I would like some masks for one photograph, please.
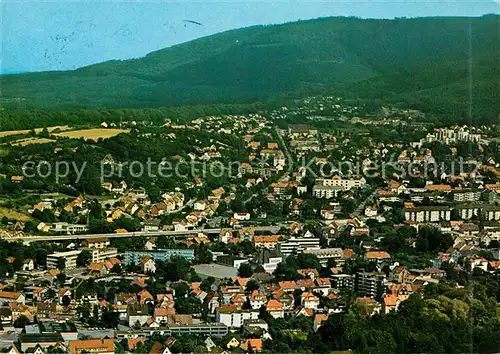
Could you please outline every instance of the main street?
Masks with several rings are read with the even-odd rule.
[[[31,235],[20,237],[4,238],[4,240],[13,241],[33,242],[40,241],[52,241],[75,240],[81,240],[99,238],[107,237],[108,238],[119,238],[140,237],[163,236],[186,236],[200,233],[209,234],[219,234],[222,229],[220,228],[214,228],[210,229],[196,229],[181,231],[144,231],[121,233],[90,234],[62,235],[39,236]],[[268,232],[275,233],[279,231],[280,226],[256,226],[251,228],[257,232]]]

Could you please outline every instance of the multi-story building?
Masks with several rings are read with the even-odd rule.
[[[381,298],[385,292],[385,286],[386,278],[384,274],[380,274],[362,271],[355,274],[355,291],[365,296],[377,298]]]
[[[254,247],[259,248],[257,247],[264,248],[274,248],[279,241],[280,236],[282,235],[265,235],[263,236],[254,236],[252,240]]]
[[[87,232],[89,230],[88,225],[76,224],[70,224],[66,222],[59,222],[53,224],[53,231],[57,233],[64,234],[74,234]]]
[[[190,249],[164,249],[160,250],[155,250],[135,251],[125,252],[124,257],[124,265],[134,264],[138,265],[141,261],[143,256],[148,256],[157,261],[163,262],[173,257],[182,257],[189,261],[194,258],[194,251]]]
[[[469,203],[465,204],[461,204],[456,207],[458,213],[461,218],[466,220],[475,217],[479,216],[481,212],[481,206],[477,204]]]
[[[338,193],[343,190],[341,188],[336,186],[332,186],[314,185],[312,191],[314,197],[319,198],[331,199],[332,198],[337,197]]]
[[[304,124],[297,124],[295,125],[290,125],[288,128],[288,135],[293,138],[304,136],[315,136],[318,134],[318,130],[312,126]]]
[[[235,305],[229,304],[231,305],[224,305],[216,309],[215,316],[215,322],[224,324],[229,327],[238,328],[242,327],[245,320],[254,320],[258,319],[259,315],[259,310],[248,310],[238,309]]]
[[[484,219],[488,221],[493,221],[493,220],[497,221],[500,220],[500,206],[492,205],[485,205],[483,206],[484,214]]]
[[[110,242],[108,238],[106,237],[102,237],[98,238],[86,239],[83,243],[83,245],[87,248],[105,248],[109,246],[110,244]]]
[[[89,248],[85,250],[87,250],[91,253],[92,257],[92,262],[102,262],[110,258],[117,257],[119,251],[115,248]]]
[[[469,204],[462,204],[457,206],[458,213],[462,219],[470,219],[474,217],[481,217],[487,221],[495,221],[500,220],[500,206],[493,205],[487,204],[475,204],[471,203]]]
[[[58,263],[60,259],[64,259],[65,263],[65,269],[71,269],[76,267],[76,261],[78,256],[83,250],[71,250],[73,251],[58,252],[48,255],[47,256],[46,264],[48,269],[58,268]]]
[[[272,274],[277,267],[280,262],[281,264],[283,257],[275,252],[277,251],[266,249],[268,248],[263,248],[265,249],[262,249],[259,255],[259,263],[264,269],[267,273],[271,273]]]
[[[214,336],[222,337],[228,334],[228,326],[222,323],[201,323],[197,324],[189,324],[185,325],[181,324],[171,324],[167,326],[172,336],[187,334],[188,335]]]
[[[292,254],[296,254],[304,252],[304,250],[309,249],[320,249],[320,239],[308,231],[304,235],[303,237],[291,237],[285,241],[278,243],[277,249],[284,258]]]
[[[319,186],[338,187],[343,191],[347,191],[354,188],[358,188],[362,187],[366,184],[366,180],[362,177],[346,178],[342,178],[337,175],[329,179],[327,178],[317,178],[315,184],[315,185]]]
[[[355,282],[355,278],[353,275],[347,274],[335,274],[331,276],[332,281],[332,285],[334,288],[341,289],[354,290]]]
[[[455,202],[475,202],[480,200],[482,194],[481,190],[470,189],[470,190],[453,191],[453,198]]]
[[[421,206],[417,207],[403,208],[405,220],[409,221],[420,222],[426,222],[451,221],[451,208],[444,206]]]
[[[227,335],[229,331],[227,326],[221,323],[201,323],[197,324],[170,324],[164,327],[145,327],[138,330],[117,331],[115,336],[119,339],[141,337],[150,337],[154,333],[158,333],[163,336],[170,336],[186,334],[192,335],[209,336],[221,337]]]
[[[106,338],[104,339],[95,339],[77,340],[73,340],[69,342],[69,353],[72,354],[95,353],[96,354],[111,354],[115,353],[115,344],[113,339]]]
[[[308,249],[304,250],[304,253],[315,255],[319,260],[322,265],[326,265],[329,259],[334,259],[338,260],[342,259],[343,255],[343,250],[340,248],[323,248],[321,249]]]

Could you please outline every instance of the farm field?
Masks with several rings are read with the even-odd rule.
[[[14,146],[25,146],[33,144],[41,144],[55,142],[55,140],[46,138],[25,138],[27,139],[22,139],[14,141],[11,145]]]
[[[56,134],[53,135],[63,137],[79,139],[80,138],[95,140],[96,142],[99,138],[106,139],[122,133],[128,133],[131,131],[127,129],[99,129],[89,129],[69,131]]]
[[[30,219],[31,218],[27,215],[14,210],[2,207],[0,207],[0,219],[4,217],[4,216],[10,219],[12,219],[22,221],[26,221]]]
[[[6,131],[0,131],[0,138],[15,135],[20,135],[27,134],[31,132],[31,130],[10,130]],[[67,130],[71,128],[70,126],[65,125],[63,126],[56,126],[48,127],[47,130],[49,133],[55,131],[53,130],[58,130],[62,131]],[[45,128],[37,128],[33,130],[38,134]]]

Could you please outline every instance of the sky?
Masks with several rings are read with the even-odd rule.
[[[127,0],[0,0],[1,24],[0,73],[55,70],[68,70],[108,60],[138,58],[150,52],[198,38],[227,30],[261,24],[274,24],[330,16],[355,16],[363,18],[380,18],[438,16],[479,16],[490,13],[500,14],[500,0],[387,0],[383,1],[375,0],[229,0],[224,1],[206,0],[149,1]]]

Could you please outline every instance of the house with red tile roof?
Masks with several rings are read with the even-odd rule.
[[[280,302],[276,300],[272,299],[268,301],[266,305],[266,309],[272,317],[277,318],[284,318],[284,305]]]
[[[107,339],[97,339],[77,340],[73,340],[69,342],[69,354],[79,354],[87,352],[95,354],[114,354],[115,350],[115,345],[113,339],[105,338]]]
[[[288,292],[294,292],[295,289],[297,289],[297,285],[295,281],[280,281],[279,284],[280,287],[283,291]]]
[[[262,350],[262,339],[258,338],[250,338],[240,344],[240,348],[247,352],[261,352]]]
[[[322,314],[315,314],[313,325],[313,328],[314,332],[317,332],[325,320],[326,321],[328,318],[328,314],[320,313]]]
[[[249,302],[252,309],[259,309],[266,303],[267,299],[264,293],[263,293],[258,290],[254,290],[249,297]]]
[[[313,294],[309,292],[303,292],[301,295],[301,304],[304,308],[316,310],[318,308],[319,304],[319,298]]]

